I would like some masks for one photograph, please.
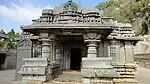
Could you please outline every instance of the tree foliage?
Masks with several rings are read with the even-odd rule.
[[[0,40],[0,48],[4,48],[5,46],[5,41],[4,40]]]
[[[16,38],[19,38],[20,36],[20,34],[15,32],[12,28],[11,31],[7,33],[8,36],[10,40],[8,44],[8,48],[11,49],[15,49],[17,44],[16,42]]]
[[[131,22],[131,24],[134,20],[134,19],[138,17],[138,18],[142,18],[143,20],[142,25],[142,29],[140,33],[138,34],[142,33],[143,34],[147,34],[148,32],[148,28],[150,28],[150,16],[149,18],[150,14],[150,0],[108,0],[107,2],[101,3],[96,6],[99,9],[103,9],[106,16],[112,16],[117,20],[120,22]]]

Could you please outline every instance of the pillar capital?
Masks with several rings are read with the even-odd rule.
[[[55,40],[55,34],[47,33],[43,32],[45,33],[40,33],[40,41],[50,41],[48,42],[53,41]]]
[[[84,36],[84,41],[90,44],[96,44],[102,40],[100,40],[101,38],[101,34],[95,33],[86,33],[82,36]]]

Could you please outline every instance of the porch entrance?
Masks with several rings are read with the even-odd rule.
[[[82,59],[81,54],[81,49],[79,48],[71,48],[71,62],[70,66],[71,70],[80,70],[81,68],[81,57]]]

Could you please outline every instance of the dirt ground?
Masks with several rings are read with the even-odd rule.
[[[52,81],[48,83],[44,83],[47,84],[81,84],[81,79],[80,72],[78,71],[68,71],[66,72],[65,72],[57,78]],[[0,84],[19,84],[19,81],[14,81],[15,75],[15,70],[7,70],[3,71],[0,71]],[[138,71],[137,73],[139,74],[136,74],[136,77],[138,81],[138,84],[150,84],[150,69],[142,68],[143,67],[138,67]]]

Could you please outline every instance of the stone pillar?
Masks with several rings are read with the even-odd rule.
[[[124,65],[125,63],[125,59],[126,61],[125,56],[125,47],[124,43],[120,43],[120,58],[119,62],[120,60],[119,64]]]
[[[111,40],[110,43],[111,44],[110,47],[110,57],[112,57],[113,64],[114,63],[119,63],[120,61],[120,42],[116,40]]]
[[[100,42],[100,35],[99,35],[96,33],[88,33],[84,35],[85,42],[88,43],[87,47],[88,45],[87,58],[96,58],[97,56],[97,43]]]
[[[42,58],[46,58],[50,59],[50,40],[48,39],[41,38],[43,39],[41,39],[42,43]]]
[[[32,42],[32,49],[31,58],[35,58],[36,56],[36,46],[37,46],[35,41],[31,40]]]
[[[113,77],[117,75],[117,74],[111,65],[111,63],[112,59],[109,57],[98,57],[97,54],[97,45],[100,41],[101,38],[99,37],[102,35],[95,33],[88,33],[84,35],[84,39],[87,44],[88,42],[88,50],[87,57],[83,58],[82,59],[82,67],[81,72],[83,84],[106,84],[110,83],[108,84],[113,84]]]
[[[116,60],[116,41],[115,40],[111,40],[110,43],[111,44],[110,47],[110,57],[112,57],[112,61],[115,62]]]
[[[42,58],[48,58],[51,62],[52,60],[52,44],[54,40],[54,34],[45,33],[41,33],[40,35],[42,44]]]
[[[87,57],[90,58],[96,58],[97,56],[97,42],[96,41],[87,42],[90,44],[86,46],[88,46],[88,48]]]
[[[126,59],[126,63],[131,64],[129,63],[134,63],[134,53],[133,55],[134,51],[133,53],[132,43],[128,41],[126,41],[125,44],[125,51]]]
[[[40,58],[42,57],[42,46],[40,41],[38,41],[37,48],[37,57]]]
[[[61,47],[60,42],[56,42],[56,64],[61,64]]]

